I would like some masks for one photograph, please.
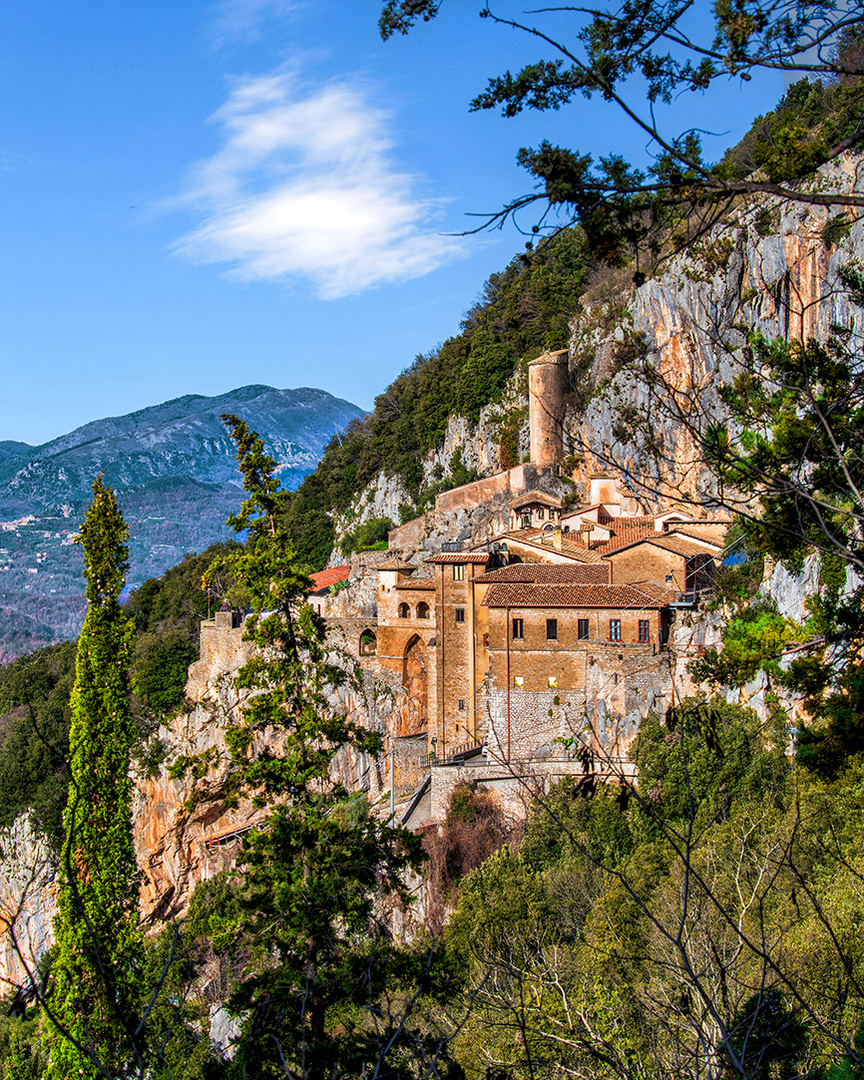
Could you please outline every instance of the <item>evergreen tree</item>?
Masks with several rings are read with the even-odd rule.
[[[230,524],[247,535],[245,550],[227,555],[212,568],[226,567],[249,596],[252,610],[246,621],[246,638],[257,646],[252,658],[238,674],[237,686],[250,692],[241,719],[225,732],[234,760],[237,789],[271,808],[267,825],[250,833],[239,861],[245,870],[234,917],[219,916],[216,928],[228,947],[253,958],[232,997],[232,1005],[245,1019],[233,1070],[240,1076],[314,1077],[379,1075],[385,1056],[419,1068],[420,1076],[437,1057],[437,1075],[446,1075],[445,1057],[435,1037],[416,1030],[408,1021],[412,993],[419,996],[418,980],[429,982],[429,958],[401,955],[380,903],[389,895],[405,895],[403,874],[416,859],[417,845],[410,836],[371,817],[330,775],[330,764],[338,751],[373,755],[380,749],[380,736],[349,719],[343,701],[354,676],[334,659],[325,641],[324,624],[305,601],[309,581],[297,571],[281,512],[284,498],[260,439],[238,418],[227,415],[248,497]]]
[[[45,1037],[50,1061],[44,1076],[57,1079],[131,1075],[141,1062],[135,998],[141,947],[137,916],[138,881],[131,826],[130,750],[135,733],[129,707],[128,664],[132,627],[118,604],[128,563],[127,530],[112,491],[98,477],[93,486],[94,497],[78,537],[84,551],[88,611],[78,644],[75,682],[71,701],[70,764],[71,782],[65,814],[57,916],[55,920],[56,952]]]

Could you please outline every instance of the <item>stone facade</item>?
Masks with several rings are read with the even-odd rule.
[[[567,388],[568,372],[568,352],[564,350],[557,352],[546,352],[528,363],[529,422],[530,426],[530,460],[542,468],[557,468],[563,455],[564,396]]]

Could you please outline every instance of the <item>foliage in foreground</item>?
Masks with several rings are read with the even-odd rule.
[[[565,779],[535,803],[522,844],[502,848],[460,884],[458,904],[446,932],[447,948],[461,973],[461,992],[445,1006],[457,1059],[469,1075],[551,1080],[564,1075],[621,1078],[677,1075],[818,1078],[861,1075],[864,1064],[856,1035],[864,1013],[864,950],[856,927],[864,912],[861,899],[860,817],[864,804],[861,766],[829,785],[790,768],[780,731],[765,731],[755,714],[717,699],[685,702],[665,721],[650,717],[641,730],[634,753],[644,777],[640,791],[616,783],[588,788],[579,777]]]
[[[128,565],[127,530],[112,491],[98,477],[93,488],[94,497],[78,537],[84,551],[88,610],[78,643],[75,680],[71,695],[70,788],[63,824],[58,911],[53,923],[56,945],[46,1037],[47,1077],[63,1080],[72,1075],[99,1078],[105,1068],[113,1072],[126,1071],[130,1057],[141,1054],[138,1036],[138,989],[141,955],[137,897],[139,880],[132,835],[132,785],[129,777],[130,751],[136,734],[129,704],[128,659],[132,628],[118,603]]]
[[[231,1075],[318,1077],[364,1075],[420,1075],[436,1056],[443,1076],[447,1059],[440,1044],[411,1021],[409,1001],[428,978],[428,959],[401,951],[395,940],[387,909],[407,903],[406,874],[418,864],[418,848],[410,835],[352,807],[346,791],[329,777],[333,756],[376,755],[381,737],[350,718],[341,702],[345,688],[358,689],[356,678],[327,648],[322,621],[305,601],[308,580],[298,571],[280,512],[284,497],[275,478],[275,463],[263,453],[262,441],[234,416],[223,417],[236,443],[247,498],[231,525],[248,536],[245,548],[222,559],[209,574],[225,568],[248,592],[253,613],[246,620],[246,639],[255,644],[255,654],[236,676],[237,687],[252,692],[241,716],[232,719],[225,733],[235,777],[233,796],[250,795],[269,812],[268,820],[247,837],[239,861],[242,875],[233,912],[218,919],[220,951],[229,955],[239,947],[245,958],[244,975],[235,987],[229,1003],[244,1019]]]
[[[29,810],[36,828],[59,850],[63,833],[61,821],[67,800],[69,779],[66,764],[69,751],[70,699],[75,673],[76,641],[49,646],[0,668],[0,826],[8,826],[22,813]],[[132,711],[137,727],[136,745],[146,740],[158,722],[182,704],[189,665],[198,659],[200,620],[221,603],[224,593],[217,589],[210,598],[201,587],[201,575],[215,558],[240,546],[233,542],[213,545],[202,553],[190,555],[159,578],[146,580],[122,606],[135,628],[129,660]]]

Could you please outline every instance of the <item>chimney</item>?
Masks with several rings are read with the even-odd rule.
[[[560,524],[554,528],[552,535],[552,545],[555,550],[561,552],[563,547],[562,539],[562,528]]]

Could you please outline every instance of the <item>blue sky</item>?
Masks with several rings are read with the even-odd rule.
[[[378,38],[376,0],[243,0],[130,3],[109,0],[7,0],[0,18],[0,334],[4,395],[0,438],[40,443],[99,417],[121,414],[188,393],[219,394],[241,385],[318,386],[366,407],[398,372],[452,333],[491,272],[502,268],[525,241],[513,228],[473,237],[448,236],[473,225],[469,212],[494,211],[508,198],[530,190],[531,181],[515,163],[517,149],[546,138],[596,154],[618,151],[645,160],[644,141],[603,104],[580,102],[558,113],[504,119],[491,112],[469,114],[467,104],[491,75],[541,56],[530,38],[477,17],[479,1],[445,0],[439,20],[385,43]],[[694,123],[719,134],[706,142],[710,156],[716,157],[783,93],[780,75],[744,86],[730,81],[705,99],[692,95],[675,105],[675,128]],[[525,6],[501,0],[501,14],[518,14]]]

